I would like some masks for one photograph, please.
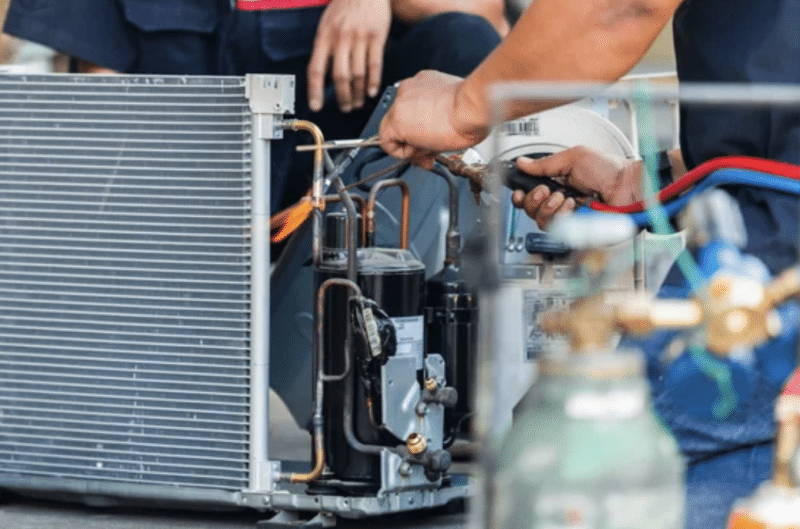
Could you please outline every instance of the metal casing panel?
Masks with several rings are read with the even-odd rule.
[[[120,490],[119,483],[145,487],[179,487],[236,491],[248,488],[250,363],[251,231],[250,177],[251,121],[243,78],[28,76],[0,75],[0,485],[50,478],[89,481]]]

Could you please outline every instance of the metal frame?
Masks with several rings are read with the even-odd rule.
[[[250,490],[257,492],[270,491],[274,488],[273,479],[274,466],[269,460],[268,454],[269,434],[269,345],[270,253],[269,228],[270,180],[269,175],[270,161],[270,140],[282,138],[282,129],[278,123],[283,113],[294,113],[294,77],[286,75],[249,75],[247,79],[246,95],[249,101],[252,114],[252,160],[251,164],[252,184],[251,269],[252,293],[251,302],[250,393],[251,412],[250,429]]]

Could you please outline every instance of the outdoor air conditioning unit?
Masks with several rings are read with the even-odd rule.
[[[279,480],[281,463],[268,458],[269,321],[269,168],[270,142],[283,138],[284,115],[294,112],[294,78],[276,75],[229,77],[29,75],[0,74],[0,488],[39,495],[142,504],[250,507],[283,511],[318,511],[354,517],[440,505],[466,494],[466,487],[417,478],[416,485],[394,474],[378,491],[352,495],[309,494]]]

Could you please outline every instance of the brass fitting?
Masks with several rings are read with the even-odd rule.
[[[433,392],[438,389],[438,383],[434,377],[430,377],[425,380],[425,387],[429,392]]]
[[[409,453],[413,455],[419,455],[425,452],[427,448],[427,443],[424,437],[417,433],[413,433],[408,436],[406,443]]]

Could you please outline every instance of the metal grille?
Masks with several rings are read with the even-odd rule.
[[[39,476],[242,490],[248,484],[248,429],[250,274],[250,117],[243,78],[28,76],[0,75],[0,485],[7,476]]]

